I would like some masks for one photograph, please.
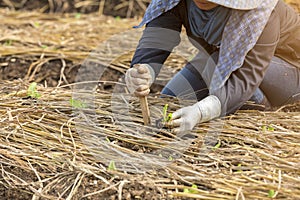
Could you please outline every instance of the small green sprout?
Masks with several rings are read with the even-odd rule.
[[[4,46],[11,46],[12,44],[12,40],[6,40],[4,44]]]
[[[37,99],[41,97],[41,95],[38,91],[37,93],[37,84],[36,82],[32,82],[29,86],[27,90],[27,96],[33,98]]]
[[[262,131],[266,132],[267,131],[273,131],[276,129],[270,125],[266,126],[268,125],[263,125],[262,127]]]
[[[241,168],[242,164],[240,163],[236,166],[239,168]],[[241,172],[243,171],[240,169],[236,171]]]
[[[120,16],[116,16],[115,19],[116,20],[118,21],[122,19],[121,18]]]
[[[195,189],[198,189],[197,185],[194,184],[190,187],[192,188],[184,188],[184,191],[182,192],[186,193],[195,194],[199,192]]]
[[[81,17],[81,13],[76,13],[75,16],[76,19],[80,19]]]
[[[161,128],[166,127],[170,128],[170,126],[168,122],[170,122],[170,121],[172,118],[172,113],[168,113],[168,104],[165,104],[162,110],[162,118],[157,119],[156,122],[156,127]]]
[[[75,108],[86,108],[85,102],[84,104],[82,101],[71,98],[70,101],[69,100],[71,106]]]
[[[221,141],[219,139],[218,142],[213,148],[214,150],[219,148],[221,145]]]
[[[115,162],[114,161],[110,161],[108,168],[108,170],[116,171],[117,170],[115,164]]]
[[[272,190],[269,190],[268,195],[268,197],[273,198],[275,196],[275,192],[272,188]]]
[[[170,121],[172,117],[172,113],[168,113],[168,104],[165,104],[163,108],[163,121],[165,122],[169,122]]]
[[[38,22],[34,22],[33,24],[35,28],[39,28],[40,27],[40,23]]]
[[[173,157],[170,155],[168,158],[169,161],[173,161]]]

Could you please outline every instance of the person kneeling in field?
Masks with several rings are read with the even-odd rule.
[[[131,67],[126,73],[125,80],[130,92],[138,96],[147,96],[150,91],[150,87],[173,48],[179,44],[182,25],[184,27],[191,43],[198,49],[199,53],[178,72],[167,84],[160,93],[186,99],[192,93],[196,96],[198,103],[180,109],[173,113],[171,124],[175,127],[174,132],[178,132],[192,130],[197,123],[205,122],[234,112],[242,107],[246,101],[250,100],[267,108],[274,106],[279,106],[300,100],[300,15],[281,0],[152,0],[146,11],[142,21],[138,27],[146,26],[135,52],[131,63]]]

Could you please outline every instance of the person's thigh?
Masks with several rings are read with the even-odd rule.
[[[292,103],[300,100],[300,69],[293,66],[281,59],[276,57],[274,57],[271,62],[267,70],[264,78],[260,86],[260,88],[263,92],[269,101],[273,106],[279,106],[283,105],[287,103]]]

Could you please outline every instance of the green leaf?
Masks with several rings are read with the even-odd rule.
[[[219,139],[218,142],[213,148],[214,149],[218,149],[221,145],[221,141]]]
[[[112,170],[116,171],[115,161],[114,163],[114,161],[110,161],[108,168],[108,170]]]
[[[184,187],[183,193],[190,193],[189,189],[185,188]]]
[[[274,127],[270,126],[268,126],[267,130],[270,131],[274,131],[276,129]]]
[[[241,168],[242,164],[240,163],[239,162],[238,167]],[[236,171],[241,172],[243,171],[239,169],[239,170]]]
[[[39,28],[40,26],[39,22],[34,22],[33,24],[35,28]]]
[[[192,188],[184,188],[184,191],[182,192],[186,193],[195,194],[199,192],[195,189],[198,189],[197,185],[194,184],[190,187]]]
[[[275,128],[271,126],[273,125],[264,125],[262,126],[262,130],[263,132],[270,131],[274,131],[275,129]]]
[[[168,113],[168,104],[165,104],[162,111],[163,113],[163,121],[165,122],[169,122],[170,121],[172,117],[172,113]]]
[[[167,116],[168,104],[165,104],[163,108],[163,117],[165,123],[167,119]]]
[[[171,161],[173,161],[173,157],[171,156],[169,156],[168,160]]]
[[[116,20],[118,21],[122,19],[121,18],[120,16],[116,16],[115,19]]]
[[[273,198],[275,194],[275,191],[273,190],[269,190],[268,195],[268,197]]]
[[[11,46],[12,44],[12,40],[6,40],[4,44],[6,46]]]
[[[70,101],[70,105],[75,108],[86,108],[86,106],[82,101],[71,98]]]
[[[27,96],[32,98],[36,98],[37,99],[41,97],[41,94],[37,92],[37,84],[36,82],[32,82],[29,86],[27,90]]]
[[[166,122],[169,122],[170,121],[172,117],[172,113],[170,113],[167,115]]]
[[[75,16],[76,19],[80,19],[81,17],[81,13],[76,13]]]

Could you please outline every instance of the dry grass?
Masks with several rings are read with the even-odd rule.
[[[232,116],[198,126],[193,133],[193,144],[189,143],[181,149],[179,144],[185,144],[192,141],[176,137],[165,137],[173,134],[167,130],[158,130],[154,127],[150,128],[143,128],[138,99],[129,98],[128,102],[132,107],[129,112],[123,112],[127,107],[119,106],[117,110],[111,105],[117,99],[106,93],[97,93],[92,101],[87,103],[87,107],[81,109],[72,107],[69,102],[70,98],[76,94],[69,90],[61,88],[48,88],[38,87],[37,91],[42,95],[38,100],[25,98],[28,85],[20,82],[2,82],[0,87],[3,92],[0,98],[1,130],[0,141],[1,149],[2,183],[8,188],[25,187],[27,191],[37,197],[41,196],[45,199],[55,199],[60,196],[66,199],[79,195],[77,189],[82,186],[81,180],[85,177],[92,176],[100,183],[101,187],[92,193],[82,192],[82,196],[96,196],[128,183],[149,183],[148,187],[160,188],[164,195],[171,197],[186,197],[208,199],[266,199],[269,191],[274,190],[277,199],[300,199],[299,159],[300,153],[300,116],[299,112],[274,112],[242,111]],[[6,166],[14,166],[35,175],[37,179],[28,181],[24,177],[13,174]],[[210,135],[214,135],[214,139],[219,140],[221,145],[218,149],[203,145]],[[149,104],[162,107],[167,100],[149,96]],[[193,192],[182,192],[191,185],[196,184],[198,189]],[[115,161],[116,171],[107,170],[110,161]],[[181,106],[175,101],[171,106],[172,110]],[[152,109],[152,116],[159,116],[159,112]],[[161,157],[159,152],[170,153]],[[168,162],[169,155],[173,155],[173,160]],[[172,141],[177,141],[176,146],[172,145]],[[119,125],[118,120],[127,125]],[[165,133],[157,136],[152,133]],[[81,92],[80,97],[85,95]],[[133,164],[130,159],[135,160]]]
[[[1,47],[0,52],[1,56],[33,57],[34,61],[27,74],[27,81],[1,81],[0,86],[0,147],[0,160],[1,170],[0,185],[9,190],[25,191],[33,199],[98,199],[115,194],[121,200],[126,191],[138,184],[144,186],[138,190],[151,189],[155,195],[163,198],[232,199],[266,199],[272,190],[277,199],[300,199],[300,121],[299,104],[292,105],[287,108],[281,108],[273,112],[241,111],[231,116],[197,126],[190,139],[173,136],[169,130],[163,130],[152,127],[145,128],[142,124],[142,119],[138,100],[127,96],[114,96],[110,93],[73,90],[84,84],[67,85],[50,88],[40,86],[36,89],[42,96],[38,99],[27,98],[28,80],[34,81],[34,74],[50,59],[69,60],[75,62],[82,62],[99,43],[105,40],[115,33],[129,29],[138,21],[127,19],[116,19],[92,15],[81,15],[79,19],[74,14],[57,16],[50,14],[10,12],[1,10],[0,14],[3,19],[4,30],[0,36]],[[105,62],[115,61],[109,66],[122,73],[128,68],[130,51],[122,53],[123,49],[130,49],[136,44],[140,31],[135,35],[128,36],[126,41],[111,40],[112,47],[103,42],[95,53]],[[151,107],[153,121],[160,116],[160,109],[170,100],[151,96],[148,100]],[[75,108],[70,105],[70,97],[86,100],[93,96],[92,100],[87,100],[85,108]],[[220,147],[212,148],[206,144],[210,142],[220,141]],[[170,106],[172,111],[179,108],[180,104],[175,101]],[[115,162],[116,170],[108,170],[108,166],[111,161]],[[170,61],[182,64],[183,60],[173,56]],[[187,191],[193,184],[198,188]],[[87,180],[96,181],[96,185],[90,184]],[[284,110],[293,110],[296,112],[284,112]],[[125,162],[133,158],[134,162]],[[6,67],[6,62],[0,65]],[[118,121],[122,121],[121,127]]]

